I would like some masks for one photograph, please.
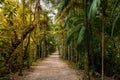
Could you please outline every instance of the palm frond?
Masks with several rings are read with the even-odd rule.
[[[119,12],[114,21],[113,24],[111,32],[111,36],[113,36],[115,25],[118,20],[120,17],[120,12]]]
[[[83,25],[82,28],[80,30],[79,35],[77,40],[77,44],[80,44],[84,37],[85,29],[85,27]]]
[[[100,0],[93,0],[93,1],[90,8],[88,15],[88,20],[92,19],[94,17],[97,12],[98,7],[100,6]]]
[[[111,15],[113,15],[116,8],[120,2],[118,1],[120,0],[116,0],[112,10]]]
[[[66,13],[64,12],[69,12],[69,10],[70,4],[68,3],[72,0],[65,0],[60,4],[58,5],[60,5],[58,13],[56,16],[56,21],[57,21]]]
[[[79,31],[79,27],[75,28],[77,27],[75,27],[71,29],[71,31],[66,40],[66,43],[67,45],[71,43],[70,42],[73,38],[74,34],[78,32]]]

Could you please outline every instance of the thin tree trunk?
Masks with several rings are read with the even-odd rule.
[[[41,43],[41,46],[42,50],[41,48],[42,57],[43,59],[45,55],[44,52],[44,39]]]
[[[70,59],[70,45],[68,45],[68,62]]]
[[[62,43],[62,47],[61,45],[62,50],[61,51],[63,59],[64,57],[64,35],[62,31],[62,38],[63,36]]]
[[[102,47],[102,80],[104,80],[104,15],[102,15],[102,45],[101,43]]]
[[[28,36],[28,46],[29,44],[27,51],[28,49],[27,54],[28,52],[28,68],[30,68],[31,63],[31,59],[30,48],[31,50],[30,45],[30,33]]]
[[[60,49],[60,44],[58,44],[58,48],[59,56],[61,54]]]
[[[91,55],[91,59],[90,57],[92,67],[95,68],[94,61],[94,47],[93,40],[94,42],[93,36],[90,36],[89,41],[90,39],[89,46],[89,54]],[[93,33],[92,27],[94,27],[94,24],[93,24],[89,25],[89,27],[90,35],[94,35],[93,34],[92,31]],[[93,22],[93,21],[92,20],[92,22]]]
[[[42,58],[42,39],[40,42],[40,53],[39,57]]]
[[[88,44],[89,46],[88,39],[88,31],[89,31],[88,27],[89,29],[88,24],[87,11],[87,0],[84,0],[84,24],[86,29],[85,32],[85,51],[84,64],[84,69],[85,71],[84,76],[84,80],[89,80],[89,72],[88,59]]]
[[[73,60],[73,42],[71,42],[71,50],[70,48],[71,52],[71,53],[70,57],[72,62]]]
[[[45,38],[45,57],[49,56],[48,55],[47,46],[47,40]]]

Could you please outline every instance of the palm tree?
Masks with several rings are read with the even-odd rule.
[[[89,71],[88,67],[89,69],[88,64],[89,64],[88,61],[88,49],[89,45],[88,40],[88,33],[89,35],[88,31],[89,33],[88,21],[87,14],[88,16],[87,11],[87,2],[89,1],[85,0],[84,1],[84,25],[86,29],[85,32],[85,57],[84,61],[85,59],[84,65],[85,75],[84,73],[85,77],[84,75],[84,80],[89,80],[89,73],[88,69]]]

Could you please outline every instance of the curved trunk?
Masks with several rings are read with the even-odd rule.
[[[22,33],[21,40],[21,46],[20,59],[20,64],[19,75],[22,76],[23,74],[22,75],[23,62],[24,49],[23,48],[24,46],[23,41],[24,43],[23,34],[24,23],[25,19],[24,20],[25,16],[25,0],[22,0],[23,6],[23,11],[22,24],[22,28],[21,35]]]

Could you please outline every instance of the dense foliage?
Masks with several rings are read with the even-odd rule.
[[[58,50],[63,59],[67,60],[75,64],[78,69],[86,70],[85,71],[85,77],[88,78],[87,80],[89,79],[88,76],[96,76],[103,79],[105,74],[105,76],[113,77],[116,80],[120,80],[120,26],[120,1],[118,0],[20,0],[0,0],[0,77],[5,76],[10,73],[17,72],[21,75],[23,68],[27,67],[29,68],[31,64],[39,58],[43,58],[48,56],[49,54],[50,53],[55,51],[56,49],[56,44],[58,49]],[[46,5],[48,9],[43,9],[41,6],[41,1]],[[55,18],[51,18],[50,14],[54,15],[56,14]]]
[[[101,74],[103,76],[105,73],[105,76],[114,76],[115,79],[118,80],[120,79],[119,77],[120,75],[120,41],[120,26],[119,28],[120,22],[120,2],[117,0],[90,0],[86,2],[87,4],[87,15],[88,27],[86,27],[85,16],[85,0],[66,0],[62,1],[60,0],[56,0],[59,2],[54,2],[55,6],[57,3],[58,13],[56,17],[56,21],[58,26],[59,27],[55,29],[57,30],[61,30],[60,34],[58,34],[59,46],[59,51],[63,58],[70,61],[71,62],[75,63],[78,68],[81,69],[85,69],[85,64],[88,64],[84,61],[88,60],[89,64],[87,67],[89,68],[89,73],[95,76],[96,75],[98,75],[98,74],[95,73],[99,73],[99,77],[100,77]],[[88,59],[86,56],[86,45],[87,43],[88,50]],[[88,37],[87,40],[87,42],[86,41],[86,37]],[[87,36],[86,34],[85,30],[86,32],[87,30]]]
[[[33,61],[35,61],[39,58],[42,58],[47,57],[48,54],[55,51],[55,41],[53,32],[51,30],[53,29],[53,25],[50,18],[47,16],[48,12],[47,10],[42,9],[39,2],[34,0],[28,1],[19,2],[15,0],[0,0],[0,77],[5,76],[8,74],[19,71],[19,74],[22,75],[22,69],[26,67],[29,68]]]

